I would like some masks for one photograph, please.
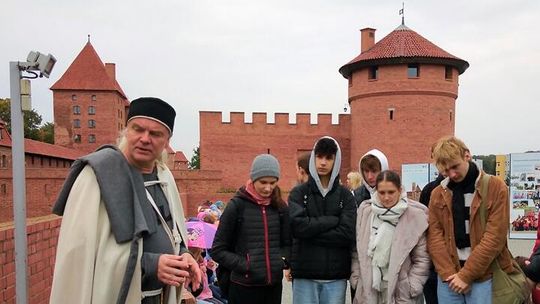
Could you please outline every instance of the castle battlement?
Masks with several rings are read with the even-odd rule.
[[[348,124],[350,120],[350,114],[318,113],[314,114],[308,113],[291,113],[277,112],[273,114],[264,112],[230,112],[208,111],[199,111],[200,125],[210,126],[214,127],[218,125],[225,126],[270,126],[291,126],[322,127],[336,127],[344,124]]]

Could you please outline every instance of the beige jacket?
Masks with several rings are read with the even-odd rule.
[[[101,200],[100,190],[92,167],[86,166],[80,173],[71,190],[65,210],[61,225],[57,249],[50,303],[68,303],[89,304],[116,303],[123,277],[125,272],[130,249],[130,243],[117,244],[112,233],[108,216],[104,204]],[[174,179],[170,171],[166,167],[158,166],[158,179],[167,182],[167,186],[163,188],[172,213],[177,221],[183,240],[187,240],[184,216],[180,199]],[[137,265],[130,286],[126,303],[140,303],[142,298],[141,291],[141,279],[142,275],[140,262],[143,245],[140,238]],[[180,303],[181,288],[171,288],[167,304]]]
[[[389,264],[388,274],[389,278],[388,285],[388,304],[399,303],[423,303],[422,291],[429,274],[430,261],[426,246],[426,231],[428,227],[427,207],[417,202],[408,199],[408,207],[399,220],[394,234]],[[372,271],[371,258],[367,255],[371,226],[371,200],[362,202],[357,212],[356,237],[356,252],[353,252],[352,265],[351,285],[357,287],[353,304],[370,303],[376,303],[377,297],[377,291],[372,288]]]

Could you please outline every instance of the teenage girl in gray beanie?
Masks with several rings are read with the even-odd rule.
[[[281,197],[280,189],[277,185],[280,175],[280,168],[278,160],[270,154],[261,154],[254,158],[251,168],[250,179],[237,192],[228,204],[222,215],[212,248],[212,257],[221,267],[230,270],[228,289],[228,304],[249,304],[253,303],[270,304],[281,303],[283,270],[287,263],[291,243],[289,229],[288,207]],[[225,281],[222,277],[221,287]]]

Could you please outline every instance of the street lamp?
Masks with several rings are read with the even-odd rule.
[[[22,78],[31,79],[44,76],[48,78],[57,60],[51,55],[46,55],[33,51],[28,54],[26,62],[10,62],[10,82],[12,146],[13,186],[13,204],[15,228],[14,236],[15,240],[16,291],[16,303],[21,304],[27,304],[27,242],[26,219],[25,174],[25,164],[23,116],[21,102],[21,82]],[[26,94],[30,95],[28,82],[23,86],[28,88]],[[22,71],[34,76],[22,75]]]

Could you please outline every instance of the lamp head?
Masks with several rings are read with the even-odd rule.
[[[40,71],[40,77],[44,76],[48,78],[56,62],[56,58],[50,54],[46,55],[40,53],[36,51],[31,51],[27,57],[27,61],[30,65],[28,70],[33,70]]]

